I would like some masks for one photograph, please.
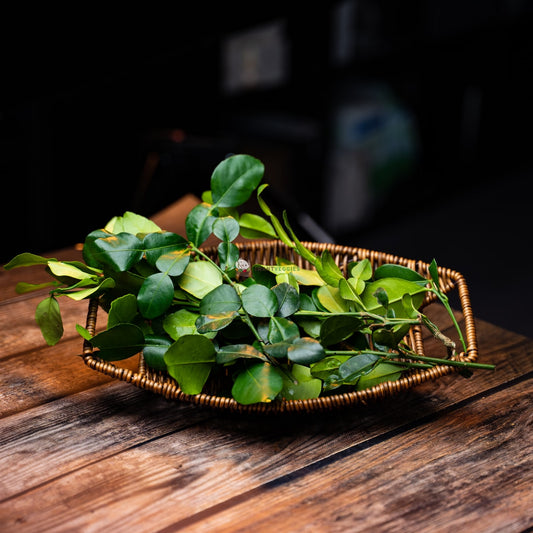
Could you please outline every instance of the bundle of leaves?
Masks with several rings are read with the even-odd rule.
[[[242,154],[226,158],[215,169],[201,203],[190,211],[186,220],[186,237],[163,230],[146,218],[130,212],[112,219],[104,228],[91,232],[84,241],[83,262],[58,260],[27,253],[16,256],[4,268],[44,265],[53,280],[43,285],[17,284],[18,293],[50,286],[50,293],[36,308],[36,319],[48,344],[58,343],[64,331],[57,297],[66,296],[75,300],[96,299],[108,314],[106,329],[94,335],[78,324],[77,332],[95,348],[97,356],[106,361],[122,360],[142,352],[148,368],[171,375],[185,394],[200,394],[208,384],[217,382],[218,394],[231,396],[242,405],[275,400],[307,399],[341,390],[360,390],[388,380],[395,380],[412,368],[427,368],[439,364],[459,365],[464,374],[487,365],[457,361],[454,343],[443,335],[419,308],[429,291],[445,306],[456,327],[464,351],[464,338],[439,283],[436,261],[431,264],[429,279],[406,267],[387,263],[374,270],[367,259],[352,263],[342,272],[327,249],[318,257],[298,240],[284,212],[281,222],[262,198],[264,166],[258,159]],[[278,239],[306,261],[307,269],[280,257],[272,264],[248,265],[235,242],[239,234],[246,239]],[[412,324],[424,325],[447,346],[448,359],[423,357],[413,352],[404,339]],[[255,193],[264,216],[237,211]],[[208,254],[200,246],[213,234],[220,240],[215,254]]]

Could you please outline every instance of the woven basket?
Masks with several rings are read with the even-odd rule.
[[[329,410],[360,404],[365,404],[372,400],[393,395],[429,380],[433,380],[456,371],[456,367],[448,365],[439,365],[429,369],[419,369],[410,371],[397,380],[385,382],[368,389],[338,394],[332,394],[314,399],[274,401],[249,405],[241,405],[232,398],[208,394],[188,395],[183,393],[174,379],[164,372],[155,372],[146,367],[141,353],[137,370],[133,371],[102,360],[95,356],[91,345],[85,340],[83,348],[83,360],[90,368],[117,379],[131,383],[137,387],[151,391],[168,399],[173,399],[213,408],[245,413],[311,412]],[[399,264],[412,269],[427,277],[429,264],[421,261],[406,259],[385,253],[358,248],[322,243],[302,243],[318,255],[324,250],[329,250],[343,272],[350,262],[369,258],[373,269],[385,263]],[[468,289],[464,277],[456,271],[439,267],[439,282],[442,290],[446,293],[457,289],[464,320],[464,328],[467,351],[458,355],[458,359],[473,362],[477,360],[477,344],[474,320],[471,308]],[[303,268],[310,268],[309,264],[280,241],[262,241],[238,243],[240,254],[251,264],[275,264],[276,257],[288,259]],[[425,355],[422,329],[418,326],[412,326],[405,340],[414,351],[420,355]],[[98,307],[98,300],[90,300],[86,326],[91,334],[95,333]],[[422,306],[432,303],[437,298],[428,292]],[[211,258],[216,259],[216,247],[203,250]]]

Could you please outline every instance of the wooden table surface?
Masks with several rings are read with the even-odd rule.
[[[171,401],[89,369],[79,356],[83,344],[73,326],[85,323],[86,305],[64,298],[60,300],[67,334],[54,348],[46,346],[33,319],[35,307],[46,292],[18,296],[13,289],[17,280],[35,281],[38,270],[18,269],[0,272],[0,278],[0,532],[157,532],[161,531],[296,532],[346,531],[395,532],[519,532],[533,527],[532,402],[533,340],[482,321],[477,321],[480,361],[496,364],[496,371],[478,370],[470,380],[454,374],[365,406],[314,415],[242,416]],[[182,228],[183,201],[157,220],[175,232]],[[80,253],[68,248],[53,256],[72,259]]]

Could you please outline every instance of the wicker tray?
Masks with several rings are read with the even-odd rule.
[[[141,353],[137,370],[133,371],[102,360],[95,356],[91,345],[85,340],[83,347],[83,360],[90,368],[117,379],[131,383],[137,387],[151,391],[168,399],[179,400],[213,408],[245,413],[311,412],[327,410],[367,403],[371,400],[393,395],[429,380],[433,380],[456,371],[456,368],[448,365],[439,365],[429,369],[413,370],[394,381],[385,382],[368,389],[338,394],[333,394],[313,399],[278,401],[248,405],[241,405],[232,398],[208,394],[188,395],[183,393],[174,379],[164,372],[155,372],[146,367]],[[358,248],[321,243],[304,243],[312,252],[319,253],[326,249],[330,251],[336,262],[344,272],[350,262],[368,258],[374,269],[385,263],[399,264],[412,269],[427,277],[429,264],[421,261],[407,259],[385,253]],[[456,271],[439,267],[439,279],[442,290],[446,293],[457,290],[464,319],[464,330],[467,352],[459,355],[460,360],[472,362],[477,361],[477,343],[474,320],[471,308],[468,289],[464,277]],[[238,245],[242,256],[251,264],[275,264],[275,257],[287,258],[305,269],[311,266],[279,241],[249,241]],[[424,342],[420,326],[412,326],[406,338],[407,344],[420,355],[425,355]],[[86,327],[93,335],[96,328],[98,300],[90,300]],[[203,250],[212,258],[216,259],[216,247]],[[435,297],[428,292],[423,307],[434,301]]]

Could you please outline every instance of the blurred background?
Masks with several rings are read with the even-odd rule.
[[[249,153],[265,162],[270,204],[280,211],[285,208],[302,238],[364,247],[438,263],[463,273],[469,283],[475,315],[531,336],[532,277],[527,262],[531,242],[530,185],[533,174],[531,154],[533,5],[529,0],[431,0],[425,1],[341,0],[334,2],[205,3],[113,12],[107,7],[91,6],[91,11],[5,8],[1,47],[0,168],[2,183],[1,217],[3,232],[0,263],[23,251],[42,253],[81,242],[87,233],[128,209],[149,217],[186,193],[202,194],[217,163],[230,153]]]

